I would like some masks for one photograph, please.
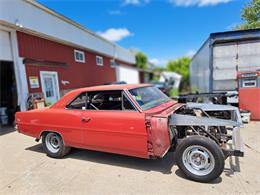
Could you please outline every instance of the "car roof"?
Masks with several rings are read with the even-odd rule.
[[[129,90],[131,89],[143,87],[152,86],[151,84],[114,84],[112,85],[102,85],[89,87],[81,88],[73,90],[74,91],[80,92],[87,91],[94,91],[111,90]]]
[[[151,86],[153,86],[150,84],[119,84],[115,85],[104,85],[88,87],[72,90],[65,95],[63,97],[50,107],[51,108],[64,108],[68,103],[72,101],[73,98],[75,98],[75,96],[83,92],[93,91],[118,90],[128,90],[136,88]]]

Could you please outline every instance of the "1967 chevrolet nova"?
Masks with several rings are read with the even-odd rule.
[[[71,91],[49,108],[16,113],[16,122],[18,132],[34,137],[38,141],[42,139],[43,147],[48,156],[55,158],[61,158],[69,152],[71,147],[102,151],[150,159],[161,158],[171,149],[176,151],[176,161],[179,168],[184,172],[187,177],[200,182],[208,182],[220,176],[224,168],[225,159],[229,156],[243,156],[243,145],[240,138],[239,128],[241,125],[241,119],[238,109],[233,107],[217,105],[197,104],[179,104],[172,100],[156,88],[150,85],[143,84],[141,85],[111,85],[83,88]]]

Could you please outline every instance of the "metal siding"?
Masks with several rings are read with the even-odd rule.
[[[260,29],[256,29],[254,30],[237,31],[218,33],[212,33],[209,38],[193,58],[190,67],[190,80],[193,91],[195,89],[201,92],[226,91],[232,91],[237,89],[237,83],[236,79],[237,75],[237,71],[254,71],[260,68]]]
[[[241,71],[255,71],[258,69],[260,69],[260,40],[255,40],[257,41],[251,41],[239,42],[238,45],[238,70]]]
[[[116,81],[116,77],[115,68],[112,68],[110,64],[110,58],[103,56],[104,66],[96,66],[96,55],[102,56],[100,54],[96,54],[88,51],[84,51],[85,55],[86,61],[85,63],[79,63],[75,62],[74,57],[74,49],[78,49],[65,45],[27,34],[21,32],[17,32],[19,49],[19,53],[20,57],[33,59],[40,60],[60,62],[67,64],[67,65],[63,67],[57,66],[42,66],[31,64],[26,64],[26,68],[27,80],[29,76],[38,76],[40,82],[40,71],[57,71],[59,80],[59,86],[61,90],[70,89],[101,84],[107,82]],[[31,90],[29,86],[29,92],[32,93],[37,92],[41,92],[41,88]],[[61,84],[62,79],[71,83],[67,85]]]
[[[193,92],[197,91],[202,92],[209,92],[210,88],[210,42],[208,39],[206,42],[198,52],[193,58],[190,65],[190,79],[191,87]]]
[[[45,7],[34,1],[28,0],[9,0],[1,0],[0,22],[11,26],[16,24],[21,25],[23,30],[28,32],[32,32],[49,37],[56,40],[63,41],[77,45],[80,47],[85,48],[91,50],[95,52],[99,52],[105,55],[112,57],[116,54],[117,58],[118,58],[129,63],[135,63],[135,57],[133,53],[126,49],[119,46],[112,42],[108,41],[94,33],[86,29],[78,24],[51,10]]]
[[[237,75],[238,71],[255,71],[260,68],[260,40],[254,40],[249,41],[242,41],[225,43],[219,44],[215,44],[213,50],[213,91],[223,91],[236,90],[238,86],[237,85]]]
[[[236,79],[237,75],[237,49],[238,47],[236,41],[235,43],[215,44],[213,47],[213,80],[212,78],[213,86],[213,91],[222,91],[235,90],[237,87]]]

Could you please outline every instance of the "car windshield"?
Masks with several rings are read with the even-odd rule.
[[[150,87],[143,87],[130,90],[129,91],[134,99],[138,103],[142,110],[146,110],[159,105],[166,102],[170,101],[171,99],[163,93],[157,88],[152,86],[148,86]]]

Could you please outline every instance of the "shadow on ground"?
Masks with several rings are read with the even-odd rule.
[[[0,136],[10,133],[15,131],[14,127],[12,126],[7,126],[3,127],[4,126],[0,127]]]
[[[94,151],[82,149],[75,149],[73,148],[71,152],[64,158],[73,158],[73,159],[89,161],[97,163],[106,164],[123,167],[135,169],[145,171],[155,171],[160,172],[164,174],[171,174],[172,172],[172,168],[175,164],[175,160],[174,153],[172,152],[167,153],[165,157],[161,159],[151,160],[121,155]],[[31,147],[26,148],[26,150],[28,150],[36,152],[44,153],[43,149],[41,144],[38,144]]]
[[[151,160],[133,157],[126,156],[115,154],[100,152],[82,149],[72,149],[72,150],[69,155],[68,155],[64,158],[71,158],[79,160],[89,161],[102,164],[108,164],[114,166],[124,167],[144,171],[155,171],[159,172],[163,174],[172,174],[172,167],[177,165],[176,164],[175,157],[175,153],[173,152],[168,152],[165,157],[161,159]],[[39,144],[26,148],[26,150],[34,151],[35,152],[44,153],[42,146],[42,144]],[[180,169],[176,169],[175,174],[179,177],[184,179],[188,179],[187,178]],[[208,183],[209,184],[217,184],[222,182],[222,178],[220,177],[213,181]],[[224,171],[225,174],[235,171],[227,168]]]

